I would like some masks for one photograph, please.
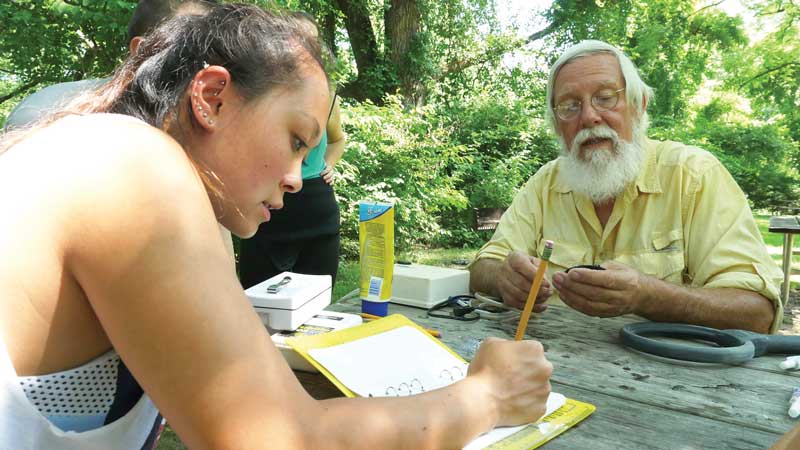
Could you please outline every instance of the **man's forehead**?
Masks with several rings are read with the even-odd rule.
[[[562,66],[556,76],[554,83],[554,89],[557,94],[570,91],[579,88],[580,86],[589,82],[597,87],[615,87],[623,82],[623,76],[618,62],[615,56],[605,53],[579,57]]]

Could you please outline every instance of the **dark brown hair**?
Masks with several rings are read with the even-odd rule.
[[[143,36],[147,33],[155,28],[159,23],[172,17],[178,9],[184,7],[184,5],[196,7],[201,10],[208,9],[221,3],[220,0],[139,0],[139,1],[128,24],[128,39],[129,41],[138,36]]]

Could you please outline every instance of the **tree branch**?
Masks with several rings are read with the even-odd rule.
[[[555,21],[551,23],[546,27],[532,34],[526,39],[525,44],[531,43],[544,37],[554,32],[562,23],[561,21]]]
[[[739,85],[739,88],[741,88],[755,80],[772,72],[780,70],[786,67],[796,65],[800,65],[800,63],[794,61],[790,61],[775,67],[766,70],[750,78],[744,82]]]
[[[460,72],[472,66],[490,61],[507,53],[518,49],[530,43],[538,40],[552,33],[561,25],[561,21],[554,21],[544,28],[530,35],[526,38],[517,40],[513,42],[498,52],[496,48],[488,50],[481,54],[474,57],[456,61],[452,61],[435,77],[438,81],[450,74]]]
[[[18,87],[12,91],[4,95],[0,96],[0,104],[1,104],[10,99],[15,97],[21,93],[29,89],[34,87],[39,84],[39,80],[35,80]]]
[[[725,2],[727,0],[722,0],[717,2],[703,7],[691,13],[688,17],[690,17],[699,13],[703,11],[704,10],[717,6]]]
[[[93,8],[88,5],[85,5],[82,0],[63,0],[64,3],[73,6],[81,8],[91,12],[100,13],[104,12],[105,7],[97,8]],[[108,6],[106,2],[104,2],[104,6]]]

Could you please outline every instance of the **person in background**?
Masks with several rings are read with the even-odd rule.
[[[239,274],[243,287],[248,288],[285,271],[318,275],[331,275],[334,285],[338,271],[340,248],[340,218],[339,209],[333,187],[335,166],[344,152],[346,138],[341,128],[339,102],[335,93],[326,127],[319,145],[312,149],[302,166],[303,187],[299,192],[286,194],[283,208],[272,212],[270,221],[262,224],[254,236],[241,241],[239,259]],[[311,33],[319,38],[318,28],[312,16],[303,12],[293,12],[289,14]]]
[[[531,422],[544,414],[552,368],[538,342],[486,339],[471,362],[467,377],[447,387],[408,397],[315,400],[308,395],[273,344],[238,281],[217,228],[219,222],[240,237],[249,237],[282,206],[284,193],[301,190],[301,163],[322,138],[332,100],[317,39],[291,20],[249,5],[220,5],[205,14],[177,16],[152,31],[103,87],[76,98],[66,109],[28,128],[0,136],[0,252],[9,263],[0,266],[0,449],[146,449],[160,410],[189,449],[335,448],[458,448],[491,427]],[[128,382],[123,393],[115,375],[124,365]]]
[[[783,307],[779,299],[780,271],[768,253],[745,196],[723,165],[708,152],[676,142],[647,139],[647,107],[653,92],[641,79],[635,66],[621,50],[600,41],[584,41],[566,50],[551,68],[547,89],[547,117],[562,146],[561,157],[543,166],[520,190],[500,222],[491,240],[481,248],[470,267],[471,289],[500,296],[507,305],[523,307],[547,239],[555,243],[548,269],[553,284],[544,283],[537,295],[536,311],[543,311],[551,294],[571,307],[590,316],[610,317],[631,313],[656,321],[681,322],[713,327],[775,332],[781,323]],[[586,268],[566,269],[579,265],[600,265],[605,270]]]

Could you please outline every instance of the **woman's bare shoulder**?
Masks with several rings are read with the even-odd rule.
[[[69,116],[33,133],[9,150],[8,158],[0,158],[0,172],[10,175],[1,185],[8,185],[31,197],[39,195],[45,198],[59,197],[58,207],[41,210],[41,214],[61,223],[64,233],[73,230],[79,235],[115,237],[114,227],[133,221],[139,229],[150,226],[166,231],[173,225],[178,226],[182,217],[205,217],[211,226],[216,223],[204,186],[191,161],[179,144],[164,132],[141,121],[129,117],[109,114]]]

